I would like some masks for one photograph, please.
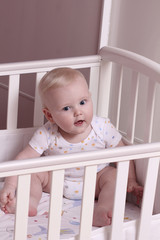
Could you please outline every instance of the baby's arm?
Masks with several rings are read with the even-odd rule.
[[[5,212],[7,212],[6,207],[7,204],[13,201],[15,197],[15,193],[17,186],[17,176],[13,176],[9,177],[6,177],[5,180],[3,188],[0,193],[0,203],[1,209]],[[32,149],[28,144],[25,149],[16,156],[15,160],[20,160],[24,159],[35,158],[40,156],[40,154],[33,149]]]
[[[129,171],[128,180],[127,192],[131,192],[136,196],[137,200],[137,204],[139,204],[142,198],[143,192],[143,187],[139,185],[139,183],[137,181],[135,167],[134,160],[131,160],[130,163]],[[125,145],[122,140],[121,140],[118,145],[119,146],[125,146]]]

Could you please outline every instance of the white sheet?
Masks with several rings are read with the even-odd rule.
[[[61,229],[60,233],[61,235],[61,239],[69,239],[78,234],[79,231],[80,217],[81,201],[79,200],[73,201],[75,200],[69,200],[64,198],[63,201],[62,214]],[[28,226],[28,230],[27,239],[36,240],[46,240],[47,238],[47,230],[48,214],[49,198],[49,194],[43,193],[38,209],[38,213],[37,216],[33,217],[29,217]],[[13,240],[14,224],[14,215],[12,214],[4,214],[1,210],[0,213],[0,239],[3,240]],[[125,216],[124,221],[128,221],[139,217],[139,209],[138,207],[131,204],[127,203]],[[95,227],[93,227],[93,231],[94,230],[98,229]],[[95,233],[97,232],[96,230]]]

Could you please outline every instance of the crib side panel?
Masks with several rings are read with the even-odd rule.
[[[133,159],[140,159],[146,157],[150,157],[150,164],[148,165],[148,169],[145,187],[145,196],[142,205],[142,210],[140,222],[137,221],[136,227],[136,231],[139,236],[138,240],[143,240],[146,232],[149,237],[150,231],[151,211],[153,207],[153,203],[155,190],[151,184],[155,184],[157,178],[157,174],[154,175],[154,183],[152,173],[154,172],[158,173],[157,168],[160,157],[160,143],[155,144],[145,144],[134,146],[123,147],[122,150],[119,148],[112,149],[109,151],[99,151],[93,154],[92,152],[84,153],[80,155],[78,154],[59,156],[51,156],[45,157],[44,161],[37,159],[19,161],[15,161],[8,163],[4,163],[0,165],[0,177],[3,176],[19,175],[17,212],[16,215],[16,229],[15,233],[16,239],[26,239],[27,219],[26,220],[28,206],[29,196],[30,174],[36,172],[53,171],[52,191],[50,201],[50,214],[48,228],[49,226],[48,235],[48,240],[52,240],[54,235],[58,239],[61,216],[61,206],[63,186],[64,169],[83,166],[86,168],[85,175],[85,181],[83,195],[82,213],[81,218],[79,239],[92,239],[91,232],[93,208],[95,184],[96,178],[96,168],[97,164],[102,164],[106,162],[119,162],[117,177],[116,191],[115,196],[113,218],[111,228],[106,228],[105,238],[109,240],[119,239],[123,239],[123,224],[124,218],[125,196],[127,185],[127,180],[129,165],[129,161]],[[148,220],[147,223],[147,232],[146,229],[146,216]],[[93,185],[91,191],[87,191],[92,187],[89,186]],[[150,198],[150,193],[152,193],[152,198]],[[151,201],[146,201],[149,197]],[[23,220],[23,229],[21,226]],[[86,201],[89,197],[90,201]],[[55,227],[53,229],[53,223]]]
[[[100,50],[100,54],[102,58],[101,71],[104,72],[104,76],[100,77],[100,86],[106,84],[107,81],[112,82],[110,94],[109,112],[109,116],[119,131],[121,131],[130,143],[137,142],[152,142],[156,140],[155,135],[156,129],[160,130],[159,126],[155,124],[155,116],[159,116],[159,109],[155,107],[156,99],[159,92],[158,90],[160,86],[160,71],[159,64],[151,60],[139,55],[125,50],[109,47],[105,47]],[[106,102],[108,97],[105,94],[106,91],[110,91],[105,87],[99,88],[99,93],[98,106],[105,109],[101,111],[102,115],[106,115],[105,106],[103,106],[101,99],[103,94],[103,101]],[[109,77],[107,72],[105,73],[105,64],[112,64],[112,70]]]
[[[0,156],[0,163],[6,161],[13,160],[18,153],[27,145],[36,128],[27,128],[25,129],[7,130],[1,130],[0,133],[1,153]]]

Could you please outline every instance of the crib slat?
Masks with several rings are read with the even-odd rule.
[[[138,99],[139,80],[139,76],[138,72],[133,71],[132,76],[131,92],[131,96],[130,100],[129,109],[127,127],[127,138],[130,142],[131,143],[135,142],[134,141],[135,124],[136,120],[137,103]]]
[[[97,113],[99,116],[108,117],[109,107],[110,92],[111,84],[112,67],[112,63],[111,62],[107,62],[103,61],[101,62],[100,75],[99,89],[98,96],[98,109]]]
[[[45,72],[39,72],[41,73],[37,73],[36,81],[35,96],[34,110],[34,114],[33,125],[36,127],[43,125],[44,121],[44,115],[42,111],[42,106],[41,101],[38,90],[38,85],[42,77],[44,76]]]
[[[28,213],[29,203],[30,184],[31,175],[22,175],[18,177],[18,181],[17,196],[16,211],[15,228],[14,239],[26,240],[27,234]]]
[[[93,111],[95,115],[97,112],[97,108],[98,94],[99,78],[99,67],[91,67],[90,72],[90,78],[89,85],[89,89],[92,95],[93,105]]]
[[[123,73],[123,69],[122,65],[117,65],[116,72],[117,86],[118,84],[117,88],[119,89],[118,94],[118,99],[117,112],[116,127],[116,129],[119,129],[120,113],[121,100],[122,88]]]
[[[59,239],[60,239],[60,235],[61,217],[62,202],[63,192],[64,174],[64,170],[58,170],[60,171],[56,171],[52,172],[52,181],[50,199],[50,206],[48,228],[48,240]]]
[[[9,78],[9,84],[8,99],[7,122],[7,129],[16,129],[17,127],[18,110],[18,106],[19,90],[19,80],[20,76],[18,75],[11,75]]]
[[[92,220],[94,203],[95,187],[97,171],[97,166],[89,166],[85,168],[84,184],[83,189],[83,196],[81,212],[81,219],[79,236],[79,240],[88,240],[91,238]]]
[[[127,189],[128,174],[129,168],[129,161],[125,161],[127,162],[119,162],[117,168],[117,179],[116,183],[115,196],[113,214],[112,223],[111,227],[110,240],[114,240],[116,239],[120,240],[124,239],[122,237],[123,221],[124,217],[125,205]]]
[[[150,232],[152,212],[153,210],[154,199],[156,188],[157,179],[159,167],[159,158],[150,158],[148,161],[148,165],[146,178],[145,183],[143,196],[142,203],[140,220],[138,232],[137,236],[137,240],[149,240],[150,238]]]
[[[146,124],[145,133],[145,137],[144,141],[150,143],[152,141],[153,119],[154,115],[155,99],[156,83],[150,79],[149,80],[148,90],[147,109]]]

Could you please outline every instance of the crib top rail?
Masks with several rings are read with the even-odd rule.
[[[113,47],[102,47],[104,48],[100,49],[99,53],[102,59],[103,60],[108,61],[112,61],[133,69],[134,70],[148,76],[149,77],[154,79],[158,82],[160,83],[160,65],[154,61],[136,53],[122,49],[117,48]]]
[[[11,75],[21,74],[32,73],[45,72],[51,70],[54,66],[54,68],[71,66],[73,68],[85,68],[93,66],[99,66],[100,64],[100,60],[101,60],[100,56],[96,55],[90,56],[74,57],[49,60],[43,60],[24,62],[10,63],[4,64],[0,64],[0,76]]]
[[[62,155],[47,156],[43,157],[39,162],[39,158],[31,159],[20,161],[18,160],[2,162],[0,165],[0,177],[9,176],[18,174],[18,175],[35,172],[39,172],[53,170],[57,170],[69,168],[74,167],[86,166],[95,165],[114,162],[122,161],[137,160],[135,159],[149,158],[160,157],[160,142],[158,143],[144,144],[129,146],[113,148],[114,149],[107,149],[94,152],[94,156],[92,152],[77,153],[61,156]]]

